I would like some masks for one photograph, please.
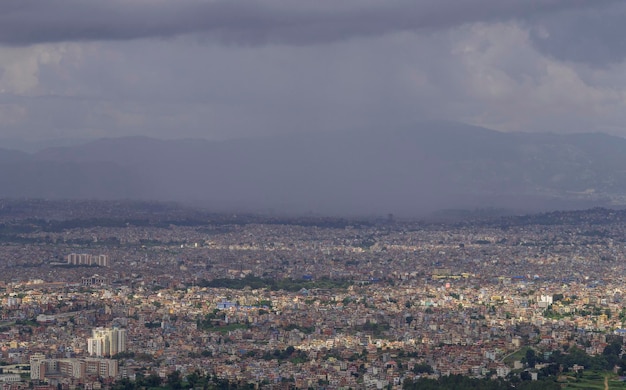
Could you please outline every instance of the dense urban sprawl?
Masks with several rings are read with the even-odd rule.
[[[43,388],[99,388],[113,386],[123,380],[185,381],[202,376],[260,387],[309,388],[407,388],[417,380],[458,374],[478,378],[502,378],[513,383],[551,378],[567,381],[566,372],[580,373],[592,369],[620,372],[626,365],[621,359],[626,313],[625,293],[626,211],[600,209],[548,213],[534,216],[478,218],[459,220],[401,221],[389,216],[381,219],[289,218],[208,214],[161,203],[4,201],[0,204],[1,314],[0,344],[4,386],[26,386],[29,381]],[[125,340],[107,348],[111,332],[123,332]]]

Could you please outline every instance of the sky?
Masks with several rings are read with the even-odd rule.
[[[456,121],[503,131],[600,132],[626,137],[626,2],[605,0],[317,0],[313,1],[273,0],[1,0],[0,5],[0,140],[19,139],[34,142],[58,139],[87,139],[141,135],[165,139],[187,138],[228,139],[280,134],[361,129],[385,130],[427,120]]]

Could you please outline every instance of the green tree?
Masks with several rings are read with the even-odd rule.
[[[202,378],[202,375],[196,370],[189,374],[186,379],[188,384],[190,388],[195,388]]]
[[[167,384],[170,388],[175,390],[183,388],[182,387],[182,382],[181,373],[177,370],[167,375]]]
[[[536,352],[531,348],[529,348],[526,352],[524,362],[528,364],[529,367],[534,367],[537,362]]]
[[[151,373],[146,379],[145,377],[145,383],[147,387],[159,387],[161,384],[162,380],[159,375],[155,373]]]

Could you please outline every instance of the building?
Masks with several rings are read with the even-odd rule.
[[[87,343],[88,351],[91,356],[96,356],[100,357],[105,356],[112,356],[118,353],[126,351],[126,330],[118,328],[95,328],[92,332],[92,337],[87,339]]]
[[[109,359],[103,359],[87,358],[82,360],[85,364],[85,373],[89,375],[93,375],[104,378],[115,377],[118,375],[118,364],[117,360]]]
[[[82,254],[72,253],[67,255],[67,264],[78,265],[90,265],[91,263],[91,255],[87,254]]]
[[[45,378],[46,366],[45,362],[46,360],[44,355],[40,353],[36,353],[30,356],[30,365],[31,369],[30,373],[31,377],[31,380],[42,380]]]
[[[108,255],[102,254],[98,255],[84,254],[86,253],[79,254],[75,253],[67,254],[67,264],[74,265],[96,265],[102,267],[108,267],[110,264],[110,260]]]
[[[85,358],[77,359],[46,359],[44,355],[40,354],[33,354],[30,359],[31,365],[31,380],[45,380],[47,376],[60,376],[82,379],[89,375],[105,378],[113,378],[118,376],[118,361],[111,359]]]
[[[107,267],[110,265],[109,262],[109,256],[107,255],[102,254],[98,255],[92,256],[92,263],[101,267]]]
[[[537,297],[537,299],[538,307],[542,308],[546,308],[553,304],[553,296],[551,295],[541,295]]]
[[[82,277],[81,280],[81,284],[84,286],[99,286],[106,285],[108,281],[106,277],[95,274],[90,277]]]
[[[21,381],[21,376],[18,374],[0,374],[0,382],[5,383],[16,383]]]

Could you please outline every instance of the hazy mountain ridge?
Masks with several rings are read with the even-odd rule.
[[[0,150],[0,181],[13,184],[0,189],[0,196],[23,196],[87,198],[132,198],[199,202],[218,210],[235,209],[297,213],[316,212],[328,214],[417,214],[443,208],[503,207],[523,210],[539,210],[626,203],[626,139],[600,134],[578,134],[572,135],[505,133],[460,124],[436,123],[391,131],[309,134],[229,141],[184,140],[166,141],[139,137],[97,140],[80,146],[50,148],[31,155],[15,155],[7,161],[5,151]]]

